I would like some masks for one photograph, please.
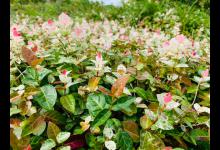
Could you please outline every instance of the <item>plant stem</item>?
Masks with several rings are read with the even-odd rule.
[[[200,80],[197,86],[196,92],[194,98],[194,99],[191,105],[193,106],[195,102],[198,92],[201,81]]]

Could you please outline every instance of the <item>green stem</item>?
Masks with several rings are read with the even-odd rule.
[[[194,98],[194,99],[191,105],[193,106],[196,100],[196,98],[198,94],[199,88],[201,82],[200,80],[197,86],[196,92]]]

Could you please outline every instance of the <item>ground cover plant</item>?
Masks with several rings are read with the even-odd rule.
[[[209,45],[209,37],[198,30],[195,38],[187,36],[181,33],[180,26],[178,22],[161,30],[158,25],[157,30],[147,26],[131,26],[127,23],[109,19],[99,20],[89,20],[85,18],[71,18],[67,13],[63,12],[56,17],[46,20],[40,17],[34,18],[18,14],[11,22],[10,61],[10,96],[10,144],[12,150],[48,150],[52,149],[63,150],[88,150],[117,150],[168,150],[172,149],[177,150],[188,149],[209,150],[210,109],[209,60],[210,56]]]
[[[92,3],[89,1],[96,1],[94,0],[57,0],[53,0],[49,3],[45,3],[45,0],[12,0],[11,3],[11,17],[13,17],[17,14],[22,14],[27,15],[31,18],[35,18],[38,16],[47,20],[53,18],[54,19],[62,12],[66,12],[72,18],[84,18],[87,20],[91,20],[102,21],[106,18],[110,20],[117,20],[121,22],[126,22],[132,26],[144,26],[146,25],[152,29],[156,29],[159,28],[165,32],[167,32],[167,28],[170,29],[174,27],[175,22],[179,22],[179,27],[181,32],[185,35],[195,38],[197,37],[197,33],[200,29],[203,35],[209,36],[210,19],[209,4],[210,4],[209,0],[161,0],[163,1],[155,0],[125,0],[129,2],[125,4],[121,7],[114,7],[110,5],[104,6],[99,3]]]

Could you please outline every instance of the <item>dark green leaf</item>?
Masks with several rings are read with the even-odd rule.
[[[139,96],[145,100],[147,99],[147,95],[146,91],[142,88],[138,87],[136,87],[132,90],[136,93],[137,93],[138,97]]]
[[[99,127],[99,126],[104,124],[109,118],[111,115],[111,111],[107,110],[109,109],[105,109],[99,113],[96,117],[92,123],[92,126],[95,127]]]
[[[120,149],[121,150],[132,150],[133,148],[133,143],[131,138],[127,132],[121,131],[120,131],[117,136],[117,142],[118,146]]]
[[[51,110],[53,111],[48,111],[44,113],[45,120],[53,122],[57,124],[65,124],[66,120],[65,122],[66,118],[64,116],[57,111],[55,111]]]

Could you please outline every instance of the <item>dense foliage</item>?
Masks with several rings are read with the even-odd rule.
[[[41,150],[57,149],[58,150],[82,149],[100,150],[104,149],[113,150],[117,149],[124,150],[169,150],[194,149],[205,150],[209,149],[209,104],[210,100],[209,69],[209,39],[199,31],[195,39],[181,35],[178,23],[166,29],[166,33],[160,30],[150,30],[147,26],[132,27],[117,21],[110,20],[98,21],[87,21],[83,19],[71,19],[67,14],[63,13],[56,19],[50,19],[46,21],[39,17],[34,20],[24,16],[17,16],[11,23],[11,55],[10,68],[11,86],[10,91],[11,95],[10,122],[10,143],[13,150],[28,150],[32,149]]]
[[[123,0],[125,1],[129,1],[129,3],[125,3],[122,7],[114,7],[110,5],[104,6],[99,3],[92,3],[89,1],[96,1],[94,0],[53,0],[49,3],[45,3],[44,4],[45,0],[15,0],[11,4],[11,16],[13,17],[17,14],[23,14],[33,18],[40,16],[46,19],[56,18],[61,12],[65,12],[73,18],[84,18],[87,20],[91,20],[102,21],[106,18],[110,20],[117,20],[120,22],[126,22],[132,26],[147,26],[153,29],[160,28],[162,31],[167,32],[166,28],[173,28],[175,23],[178,22],[180,30],[183,34],[191,36],[195,38],[197,36],[196,34],[200,29],[207,36],[209,36],[210,18],[209,6],[210,0],[161,0],[163,1],[155,0]]]

